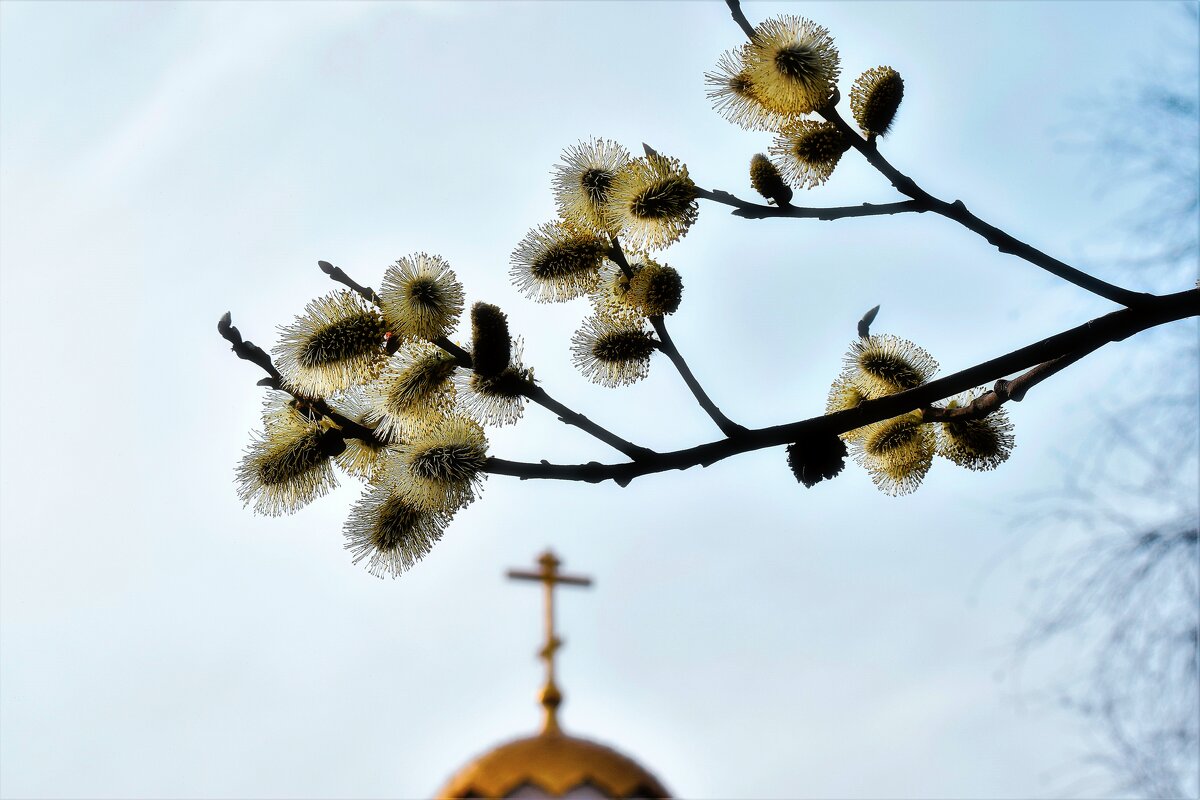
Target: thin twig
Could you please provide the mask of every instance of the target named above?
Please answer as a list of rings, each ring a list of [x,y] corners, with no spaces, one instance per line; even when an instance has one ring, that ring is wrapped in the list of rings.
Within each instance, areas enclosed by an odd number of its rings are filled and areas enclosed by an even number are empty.
[[[816,110],[819,114],[838,128],[849,143],[865,157],[867,161],[889,180],[896,189],[919,203],[920,207],[902,209],[913,211],[931,211],[955,221],[981,236],[1001,252],[1016,256],[1058,277],[1097,295],[1127,307],[1133,307],[1147,302],[1151,296],[1108,283],[1062,262],[980,219],[969,211],[960,199],[950,204],[931,195],[889,163],[877,150],[875,137],[865,139],[849,126],[836,110],[837,91],[826,107]],[[749,39],[754,40],[754,30],[742,12],[739,0],[726,0],[733,18]],[[790,209],[775,209],[761,216],[814,216],[810,214],[793,214]],[[739,205],[710,195],[709,199]],[[740,206],[734,214],[744,216]],[[726,193],[720,193],[727,198],[737,200]]]
[[[465,369],[473,369],[473,360],[472,355],[450,340],[445,335],[433,340],[433,343],[454,357],[457,365]]]
[[[1008,401],[1020,402],[1030,389],[1104,345],[1102,341],[1094,346],[1081,348],[1077,351],[1055,358],[1037,365],[1011,381],[1003,379],[997,380],[994,388],[976,398],[970,404],[953,408],[930,406],[923,409],[923,422],[967,421],[986,417]]]
[[[648,318],[659,338],[657,346],[671,361],[701,407],[726,436],[731,437],[744,433],[746,429],[726,417],[709,397],[692,372],[686,361],[675,345],[668,332],[662,315],[653,315]],[[632,270],[624,254],[617,237],[613,235],[610,256],[629,279],[633,277]]]
[[[745,16],[741,9],[739,0],[726,0],[726,3],[734,20],[741,28],[748,38],[753,39],[755,34],[754,29]]]
[[[727,418],[709,397],[693,374],[684,358],[675,345],[668,332],[663,318],[660,314],[648,317],[659,338],[658,348],[670,359],[699,404],[726,437],[735,437],[745,432],[745,428]]]
[[[791,443],[811,436],[840,433],[903,414],[1008,375],[1061,358],[1076,360],[1108,343],[1121,340],[1149,328],[1200,314],[1200,288],[1154,298],[1142,306],[1116,311],[1027,346],[908,391],[864,402],[855,408],[779,426],[749,430],[738,435],[683,450],[661,453],[637,463],[617,464],[590,463],[577,465],[519,462],[490,457],[485,468],[488,472],[526,478],[600,482],[608,479],[624,484],[642,475],[709,464],[743,452]],[[1057,370],[1050,365],[1043,370],[1043,378]]]
[[[631,443],[614,434],[583,415],[573,411],[550,396],[540,387],[530,381],[523,393],[530,400],[541,405],[557,415],[561,421],[579,428],[616,449],[635,461],[641,460],[656,455],[654,451]]]
[[[528,398],[552,411],[563,422],[577,427],[635,460],[651,455],[654,451],[630,443],[555,400],[540,387],[530,381],[527,390],[522,393]],[[351,288],[372,303],[379,304],[378,296],[371,288],[360,285],[340,269],[325,261],[318,261],[318,267],[331,278]],[[473,359],[471,354],[445,336],[440,336],[432,342],[443,350],[453,356],[458,366],[468,370],[473,368]],[[389,345],[400,343],[394,336]],[[391,347],[389,351],[394,352],[395,348]]]
[[[233,352],[241,359],[249,361],[257,365],[267,372],[270,377],[260,380],[257,384],[273,389],[282,390],[284,384],[282,376],[278,371],[269,355],[254,343],[243,339],[238,329],[231,323],[231,312],[227,312],[219,319],[217,327],[218,331],[222,337],[231,343]]]
[[[826,221],[847,218],[887,215],[910,212],[922,213],[927,210],[921,203],[911,200],[880,204],[865,203],[855,206],[833,207],[772,206],[745,201],[724,190],[707,190],[696,186],[697,197],[734,207],[733,215],[749,219],[775,218],[780,217],[803,218],[813,218]]]
[[[880,309],[880,305],[877,305],[867,311],[860,320],[857,325],[857,332],[860,338],[868,338],[870,335],[870,327],[877,315]]]
[[[900,192],[912,198],[920,207],[912,210],[931,211],[954,221],[982,237],[1001,252],[1016,256],[1058,277],[1097,295],[1128,307],[1133,307],[1148,301],[1152,296],[1113,285],[1064,263],[980,219],[969,211],[960,199],[949,203],[933,196],[920,187],[914,180],[903,174],[888,162],[879,151],[874,141],[865,140],[846,123],[831,103],[817,112],[836,126],[851,145]]]
[[[332,279],[352,289],[369,302],[376,305],[380,304],[380,298],[372,288],[362,286],[354,281],[341,269],[326,261],[320,260],[318,264],[319,268]]]
[[[313,403],[318,412],[329,418],[338,426],[344,438],[353,438],[358,439],[371,446],[378,447],[390,443],[381,438],[375,430],[345,416],[328,406],[324,399],[315,399]]]
[[[341,430],[343,437],[358,439],[369,444],[380,446],[387,443],[378,437],[374,430],[348,418],[331,408],[323,398],[305,396],[286,384],[268,354],[252,342],[242,339],[240,332],[231,322],[231,312],[226,312],[219,321],[217,328],[222,337],[231,343],[233,352],[240,358],[255,364],[267,372],[270,377],[258,381],[258,385],[287,393],[297,400],[310,406],[316,411],[332,420]]]

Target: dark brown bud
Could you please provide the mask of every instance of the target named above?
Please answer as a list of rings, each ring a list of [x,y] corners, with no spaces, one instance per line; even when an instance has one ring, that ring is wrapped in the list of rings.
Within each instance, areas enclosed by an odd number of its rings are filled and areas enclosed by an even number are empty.
[[[491,377],[503,372],[509,365],[511,354],[511,344],[506,315],[495,305],[479,302],[472,307],[472,357],[474,371],[482,376]]]
[[[833,478],[843,470],[847,451],[846,444],[837,436],[831,433],[816,435],[789,445],[787,449],[788,464],[797,480],[809,488],[823,480]]]
[[[792,189],[786,184],[774,164],[763,154],[756,154],[752,159],[750,165],[750,177],[753,188],[766,199],[780,206],[788,205],[793,195]]]

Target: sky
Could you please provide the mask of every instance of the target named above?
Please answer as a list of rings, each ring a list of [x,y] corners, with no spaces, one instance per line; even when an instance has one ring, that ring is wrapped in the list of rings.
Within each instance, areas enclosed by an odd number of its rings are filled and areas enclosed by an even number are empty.
[[[328,3],[4,2],[0,9],[0,794],[6,797],[427,797],[474,754],[536,729],[541,592],[502,577],[549,546],[595,586],[559,593],[564,729],[634,754],[679,797],[1051,797],[1085,781],[1095,739],[1076,717],[1038,699],[1072,652],[1063,644],[1016,664],[1032,568],[1014,519],[1030,495],[1060,482],[1072,437],[1092,435],[1075,393],[1111,382],[1138,352],[1136,341],[1110,346],[1012,408],[1018,448],[996,473],[969,473],[938,462],[913,496],[884,497],[859,467],[808,491],[793,480],[781,447],[634,481],[629,487],[493,478],[426,559],[397,580],[376,580],[343,549],[342,523],[362,488],[353,480],[291,517],[257,517],[236,498],[233,472],[261,419],[260,372],[234,357],[214,326],[227,310],[245,337],[270,349],[278,329],[333,286],[315,265],[324,258],[371,286],[396,259],[422,251],[444,256],[474,300],[500,304],[547,392],[630,440],[665,451],[719,438],[665,359],[639,385],[613,390],[591,385],[571,366],[570,340],[586,304],[534,305],[508,282],[508,255],[529,229],[556,216],[549,174],[565,147],[595,135],[681,158],[698,184],[752,199],[745,165],[772,137],[735,128],[710,109],[702,74],[743,37],[722,3]],[[874,329],[917,341],[950,373],[1112,310],[1110,305],[1003,254],[947,220],[925,215],[837,221],[739,219],[706,202],[692,231],[662,255],[685,280],[684,301],[668,328],[696,374],[725,414],[752,428],[818,415],[862,312],[881,303]],[[1121,216],[1091,153],[1067,144],[1092,104],[1138,81],[1183,36],[1169,6],[1150,3],[747,3],[750,20],[800,13],[829,28],[841,52],[843,95],[859,71],[888,63],[905,77],[905,99],[883,153],[927,189],[1065,260],[1090,258]],[[517,426],[488,430],[492,454],[513,460],[614,461],[620,456],[534,405]],[[795,201],[828,206],[898,199],[886,181],[850,153],[827,184]]]

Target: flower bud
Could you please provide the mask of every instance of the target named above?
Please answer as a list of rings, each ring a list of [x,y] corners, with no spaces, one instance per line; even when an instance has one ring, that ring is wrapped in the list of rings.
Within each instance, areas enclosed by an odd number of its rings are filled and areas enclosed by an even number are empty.
[[[398,446],[393,479],[404,499],[419,510],[451,512],[472,502],[479,488],[482,471],[487,461],[487,441],[482,429],[476,422],[460,416],[450,416],[413,440]]]
[[[609,246],[596,235],[590,231],[555,221],[533,228],[521,241],[512,254],[510,276],[515,286],[526,296],[539,302],[562,302],[590,293],[599,279],[599,271]]]
[[[805,119],[799,119],[780,130],[770,149],[770,153],[778,159],[787,180],[791,185],[800,188],[812,188],[822,184],[829,178],[841,157],[851,145],[845,136],[831,123]]]
[[[345,446],[341,436],[327,419],[316,423],[298,421],[290,423],[277,422],[255,437],[237,470],[239,496],[245,505],[253,502],[256,513],[274,516],[293,512],[336,487],[338,482],[329,462],[330,457],[339,453]]]
[[[846,372],[860,389],[871,399],[911,389],[923,384],[935,374],[938,368],[936,360],[926,351],[910,341],[894,336],[885,334],[871,336],[854,341],[846,358]]]
[[[496,305],[478,302],[472,307],[472,358],[474,371],[482,376],[489,377],[497,375],[509,366],[511,355],[511,341],[506,316]]]
[[[654,250],[666,247],[685,235],[698,216],[697,190],[684,164],[673,158],[654,153],[631,161],[617,173],[607,194],[605,213],[610,231],[619,231],[627,244],[636,249]]]
[[[983,418],[968,420],[954,420],[938,423],[938,436],[937,454],[971,470],[984,471],[993,469],[1008,459],[1014,446],[1013,425],[1005,409],[1000,406]],[[967,405],[986,390],[978,389],[955,398],[948,403],[948,409]]]
[[[573,338],[573,362],[588,379],[598,384],[611,387],[631,384],[645,378],[648,373],[650,356],[658,344],[643,327],[644,321],[613,320],[601,317],[593,317],[586,320]]]
[[[766,199],[780,206],[788,205],[793,195],[792,189],[786,184],[775,165],[763,154],[755,154],[750,163],[750,178],[753,188]]]
[[[864,426],[862,437],[853,442],[855,459],[871,474],[873,481],[880,490],[891,495],[907,494],[915,491],[930,467],[935,447],[935,438],[931,425],[922,423],[922,415],[918,410],[901,416]]]
[[[306,395],[323,396],[369,381],[378,375],[387,356],[384,346],[386,325],[383,317],[354,293],[342,291],[312,301],[290,326],[280,327],[281,339],[273,351],[276,365],[287,383]]]
[[[439,256],[419,253],[399,260],[386,271],[379,293],[381,307],[394,334],[403,337],[416,337],[433,341],[446,335],[455,325],[465,302],[462,287],[446,261]]]
[[[426,555],[441,537],[450,515],[443,512],[423,510],[415,506],[388,485],[379,485],[369,490],[351,511],[344,528],[345,548],[353,552],[353,564],[369,557],[367,568],[370,573],[381,578],[386,576],[397,577]]]
[[[788,464],[797,480],[809,488],[826,479],[832,479],[843,470],[847,448],[842,439],[832,433],[812,437],[789,445],[787,449]]]
[[[679,273],[672,267],[647,260],[644,267],[635,273],[629,284],[627,301],[649,316],[672,314],[678,309],[682,296],[683,284]]]
[[[865,71],[857,78],[851,89],[851,109],[854,117],[862,131],[870,136],[883,136],[888,132],[903,97],[903,79],[892,67],[880,66]]]

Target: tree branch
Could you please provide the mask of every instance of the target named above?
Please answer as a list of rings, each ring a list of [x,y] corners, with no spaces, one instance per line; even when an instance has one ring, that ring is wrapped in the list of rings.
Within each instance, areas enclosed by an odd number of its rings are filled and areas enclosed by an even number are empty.
[[[982,237],[1001,252],[1018,257],[1066,281],[1104,298],[1128,307],[1133,307],[1147,302],[1152,295],[1132,291],[1106,282],[1068,265],[1021,241],[972,214],[960,200],[948,203],[929,194],[912,179],[903,174],[888,162],[879,151],[875,142],[863,139],[841,116],[831,103],[817,112],[837,127],[849,143],[878,171],[885,176],[898,191],[912,198],[920,207],[912,210],[931,211],[954,221]]]
[[[298,401],[312,406],[314,410],[330,419],[338,425],[345,437],[355,438],[370,444],[382,445],[387,443],[378,438],[374,430],[346,417],[328,406],[327,402],[322,398],[305,396],[297,393],[294,389],[286,384],[268,354],[252,342],[243,340],[239,331],[231,322],[231,312],[226,312],[219,321],[217,328],[222,337],[231,343],[233,352],[240,358],[252,362],[266,371],[270,377],[260,380],[257,384],[274,390],[286,392]]]
[[[217,327],[218,331],[222,337],[231,343],[233,352],[241,359],[249,361],[261,367],[270,377],[259,381],[258,385],[265,386],[272,389],[283,390],[283,379],[269,355],[251,341],[244,341],[238,329],[231,323],[231,312],[227,312],[219,319]]]
[[[375,305],[379,305],[380,301],[379,297],[372,288],[362,286],[354,281],[341,269],[326,261],[320,260],[318,264],[319,268],[332,279],[352,289],[369,302]]]
[[[577,427],[635,460],[651,455],[654,451],[633,444],[621,438],[550,397],[542,388],[530,381],[524,396],[552,411],[563,422]],[[360,285],[340,269],[325,261],[319,261],[318,265],[322,271],[334,280],[349,287],[374,304],[379,305],[379,297],[371,288]],[[454,357],[458,366],[469,370],[473,368],[473,356],[444,335],[432,342]],[[389,353],[394,353],[400,342],[393,338],[389,343]]]
[[[834,99],[816,112],[840,130],[850,144],[863,155],[872,166],[889,180],[896,189],[919,203],[921,207],[901,209],[915,211],[932,211],[956,222],[979,235],[1003,253],[1014,255],[1081,288],[1124,306],[1131,307],[1147,302],[1151,295],[1132,291],[1106,282],[1062,262],[985,222],[967,210],[961,200],[948,203],[931,195],[894,167],[879,153],[874,138],[865,139],[849,126],[836,110],[838,94],[835,90]],[[732,16],[747,37],[753,41],[754,30],[741,10],[739,0],[726,0]],[[727,193],[710,193],[700,194],[712,200],[739,207],[733,214],[743,216],[743,203]],[[822,219],[831,218],[810,214],[793,214],[791,208],[775,208],[761,216],[817,216]],[[869,214],[845,214],[845,216],[865,216]],[[895,210],[875,213],[896,213]]]
[[[750,219],[774,218],[781,217],[804,218],[813,218],[826,221],[846,218],[876,216],[910,212],[924,213],[927,209],[919,202],[912,200],[881,204],[864,203],[856,206],[832,207],[825,208],[805,207],[790,205],[782,207],[755,203],[743,200],[724,190],[707,190],[696,186],[698,197],[733,207],[732,215]]]
[[[739,0],[726,0],[727,5],[733,18],[749,39],[754,39],[754,29],[745,16],[741,9]]]
[[[707,395],[669,335],[662,315],[653,315],[648,318],[659,337],[658,347],[672,362],[699,404],[724,434],[729,437],[740,435],[746,431],[744,427],[735,423],[726,417]],[[632,270],[624,254],[617,237],[613,235],[610,256],[629,279],[633,277]]]
[[[321,259],[318,263],[319,268],[333,280],[347,286],[357,293],[367,301],[378,307],[382,305],[379,297],[372,288],[362,286],[349,277],[343,270]],[[398,350],[402,342],[400,338],[392,335],[389,331],[385,347],[387,355],[394,355]]]
[[[657,333],[660,341],[658,347],[672,362],[702,409],[706,412],[726,437],[734,437],[742,434],[746,431],[744,427],[728,419],[708,396],[690,369],[686,361],[675,345],[668,332],[662,315],[649,316],[649,320]]]
[[[472,355],[446,337],[442,336],[432,342],[437,346],[454,357],[457,365],[465,369],[473,369],[473,360]]]
[[[923,409],[923,422],[933,422],[962,421],[980,419],[995,411],[1007,401],[1020,402],[1033,387],[1094,351],[1105,343],[1101,342],[1092,347],[1086,347],[1079,350],[1039,364],[1012,381],[1001,379],[996,381],[994,388],[978,397],[965,406],[950,408],[928,406]]]
[[[1017,350],[905,392],[867,401],[854,408],[779,426],[745,431],[741,434],[683,450],[660,453],[637,463],[617,464],[590,463],[577,465],[519,462],[490,457],[485,470],[492,473],[528,478],[599,482],[611,479],[623,486],[640,475],[710,464],[740,453],[789,443],[815,435],[843,433],[870,423],[888,419],[998,379],[1017,371],[1065,358],[1058,366],[1050,365],[1026,381],[1030,385],[1108,343],[1121,340],[1149,328],[1200,314],[1200,288],[1150,299],[1138,307],[1116,311]]]
[[[539,386],[529,380],[527,389],[522,393],[529,399],[556,414],[562,422],[578,427],[598,439],[613,447],[635,461],[641,460],[656,455],[654,451],[628,442],[582,415],[565,406],[550,396]]]

